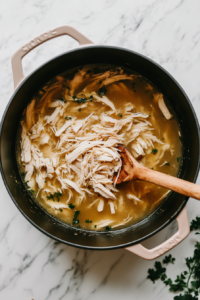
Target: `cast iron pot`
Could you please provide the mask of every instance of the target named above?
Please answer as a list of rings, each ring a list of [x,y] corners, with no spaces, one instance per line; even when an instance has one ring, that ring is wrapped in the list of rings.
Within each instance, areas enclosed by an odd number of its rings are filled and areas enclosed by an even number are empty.
[[[2,119],[0,133],[0,167],[4,183],[11,198],[17,207],[27,220],[42,232],[52,238],[65,244],[86,249],[103,250],[121,248],[125,248],[142,257],[148,259],[152,259],[157,257],[169,250],[183,240],[189,233],[190,229],[186,209],[185,207],[188,197],[172,192],[170,195],[157,210],[144,220],[134,225],[127,228],[111,232],[94,232],[78,229],[65,224],[57,220],[51,216],[34,201],[24,187],[18,169],[16,161],[15,146],[17,130],[22,113],[33,95],[37,91],[48,81],[60,73],[68,69],[87,64],[92,64],[105,63],[123,66],[139,73],[147,78],[159,88],[164,93],[171,103],[178,117],[183,135],[184,152],[183,154],[184,160],[180,177],[191,182],[195,182],[199,171],[199,125],[193,108],[187,96],[179,85],[172,76],[156,63],[145,57],[133,51],[113,46],[94,45],[91,41],[73,28],[69,26],[62,26],[41,35],[30,42],[16,52],[12,59],[14,82],[16,89],[7,106]],[[31,50],[38,45],[50,39],[65,34],[69,35],[78,41],[81,47],[67,52],[54,58],[43,65],[26,78],[24,77],[21,62],[22,58]],[[162,229],[175,219],[178,221],[178,230],[175,235],[165,242],[153,249],[149,250],[143,247],[140,242],[150,237]]]

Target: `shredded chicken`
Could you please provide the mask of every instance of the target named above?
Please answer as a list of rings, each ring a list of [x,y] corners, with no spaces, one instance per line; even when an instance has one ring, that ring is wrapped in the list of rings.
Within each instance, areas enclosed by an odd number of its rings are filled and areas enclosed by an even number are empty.
[[[37,192],[44,199],[54,193],[69,191],[68,204],[74,192],[81,202],[88,195],[98,194],[99,198],[95,199],[88,207],[95,205],[98,212],[102,212],[107,204],[111,214],[115,214],[118,207],[123,203],[123,199],[117,197],[118,190],[113,183],[114,174],[120,174],[122,163],[117,144],[123,144],[131,149],[132,154],[136,158],[149,154],[155,146],[159,144],[161,150],[155,159],[155,165],[159,163],[165,151],[169,150],[169,145],[160,140],[156,135],[148,114],[136,111],[132,103],[127,103],[119,113],[113,102],[105,95],[98,95],[97,88],[114,84],[118,89],[128,89],[122,82],[117,87],[116,83],[123,80],[133,81],[137,76],[124,74],[121,69],[115,72],[107,71],[101,74],[89,75],[86,69],[81,69],[68,84],[70,88],[65,90],[64,101],[56,99],[50,101],[44,97],[44,101],[39,111],[34,111],[35,99],[29,104],[26,110],[25,120],[21,122],[22,127],[21,140],[21,161],[25,169],[25,179],[31,187],[37,186]],[[87,98],[107,108],[98,115],[95,111],[84,118],[66,116],[70,103],[74,102],[83,103],[79,110],[87,108],[88,103]],[[167,120],[172,117],[164,102],[162,95],[157,93],[158,105]],[[48,201],[48,205],[55,210],[69,207],[66,204]],[[133,194],[127,194],[127,198],[136,204],[143,201]],[[146,90],[151,91],[152,87],[148,85]],[[129,216],[125,222],[133,219]],[[55,189],[54,183],[56,179],[57,184]],[[45,107],[49,109],[47,114]],[[87,82],[86,87],[83,82]],[[109,220],[106,224],[110,224]]]

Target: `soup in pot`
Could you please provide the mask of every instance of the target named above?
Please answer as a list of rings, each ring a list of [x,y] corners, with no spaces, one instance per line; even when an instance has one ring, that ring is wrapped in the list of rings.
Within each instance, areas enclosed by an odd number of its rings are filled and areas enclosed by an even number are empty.
[[[79,228],[93,230],[113,230],[129,226],[140,221],[153,212],[169,194],[169,190],[149,183],[136,180],[127,182],[117,185],[112,181],[115,174],[119,175],[122,164],[118,147],[119,143],[124,145],[141,164],[149,168],[174,176],[178,175],[181,163],[181,133],[175,113],[162,93],[150,82],[142,76],[124,68],[105,65],[94,66],[90,65],[81,68],[70,70],[54,78],[49,82],[33,97],[24,112],[20,125],[17,146],[17,157],[20,170],[26,187],[32,195],[48,213],[66,223]]]

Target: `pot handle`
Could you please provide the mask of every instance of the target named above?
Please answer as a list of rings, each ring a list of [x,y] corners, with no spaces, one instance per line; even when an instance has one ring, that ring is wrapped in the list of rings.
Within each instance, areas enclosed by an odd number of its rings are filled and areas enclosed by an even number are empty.
[[[151,260],[156,258],[160,256],[170,250],[185,239],[188,235],[190,232],[190,226],[187,213],[186,207],[183,208],[183,209],[176,219],[178,224],[178,231],[170,238],[166,241],[160,245],[152,249],[148,249],[141,245],[142,244],[137,244],[130,247],[124,248],[127,250],[147,260]]]
[[[78,41],[79,45],[89,44],[93,44],[94,43],[74,28],[70,26],[66,25],[64,25],[44,33],[35,38],[25,45],[18,50],[12,57],[12,66],[14,82],[14,88],[16,89],[17,87],[25,77],[23,73],[22,62],[22,58],[33,49],[39,45],[49,40],[62,35],[68,35]]]

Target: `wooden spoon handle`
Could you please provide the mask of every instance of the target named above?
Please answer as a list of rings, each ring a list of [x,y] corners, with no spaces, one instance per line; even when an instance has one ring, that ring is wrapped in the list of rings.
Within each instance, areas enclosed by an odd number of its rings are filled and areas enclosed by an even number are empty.
[[[178,178],[155,171],[152,170],[142,166],[137,168],[138,169],[137,174],[137,179],[149,182],[169,189],[184,195],[200,200],[200,186]]]

